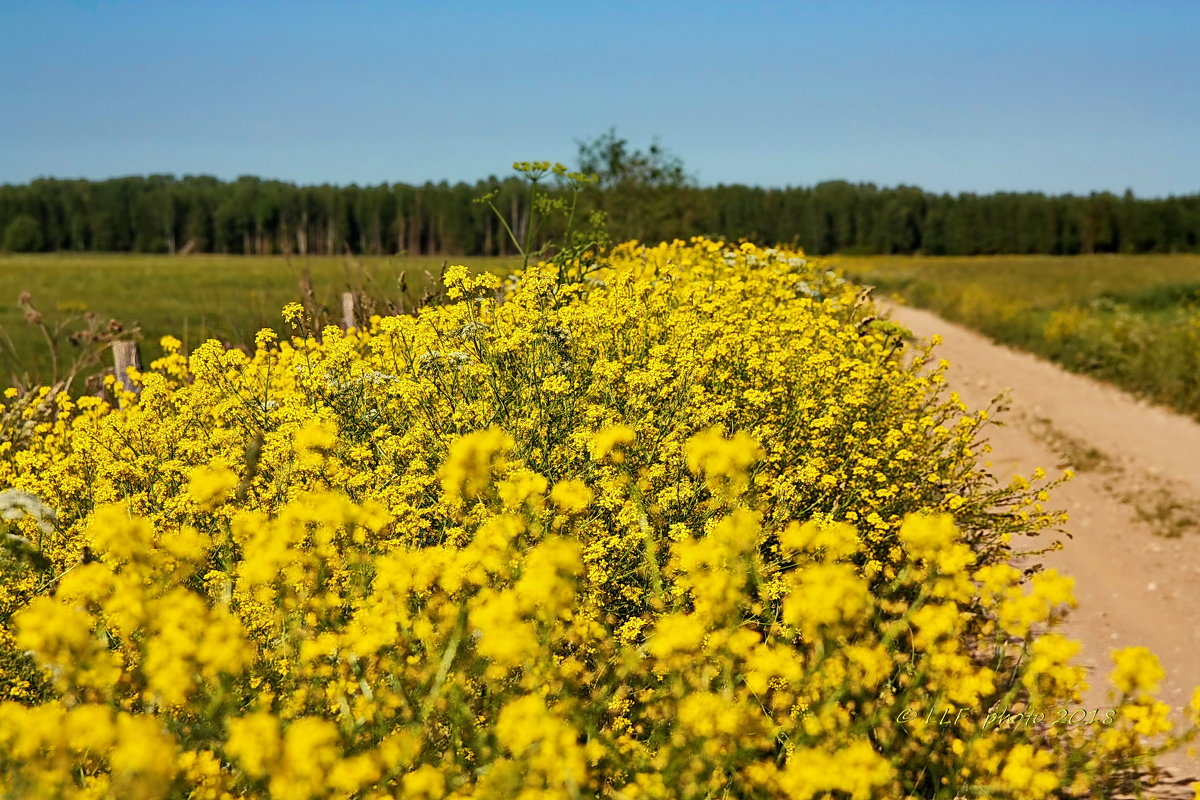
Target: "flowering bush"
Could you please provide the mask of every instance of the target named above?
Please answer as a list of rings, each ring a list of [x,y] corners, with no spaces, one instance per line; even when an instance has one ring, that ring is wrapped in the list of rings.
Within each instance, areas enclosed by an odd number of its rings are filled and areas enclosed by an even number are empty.
[[[1056,721],[1052,710],[1079,703],[1083,672],[1069,663],[1078,646],[1046,628],[1072,603],[1070,581],[1049,570],[1026,577],[1005,562],[1012,549],[1056,522],[1042,484],[998,486],[976,460],[986,419],[941,390],[943,367],[879,322],[859,289],[794,252],[697,240],[653,247],[623,244],[595,267],[535,264],[509,283],[454,267],[445,274],[448,303],[405,317],[373,318],[365,330],[308,332],[297,306],[284,309],[301,333],[284,343],[263,331],[252,355],[207,343],[186,358],[175,340],[116,406],[94,397],[18,406],[37,434],[18,450],[0,444],[0,482],[26,493],[12,518],[0,606],[1,665],[0,784],[10,796],[229,797],[930,797],[984,791],[1011,797],[1098,796],[1122,788],[1154,748],[1180,740],[1153,695],[1162,672],[1149,652],[1122,651],[1114,672],[1115,706]]]

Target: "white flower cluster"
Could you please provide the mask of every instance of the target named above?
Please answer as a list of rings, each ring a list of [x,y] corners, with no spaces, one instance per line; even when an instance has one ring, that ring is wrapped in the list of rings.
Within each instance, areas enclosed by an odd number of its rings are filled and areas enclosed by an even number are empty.
[[[795,284],[793,288],[797,291],[798,295],[817,300],[822,300],[831,295],[847,283],[845,279],[832,270],[826,270],[822,276],[824,286],[814,286],[802,280]]]
[[[53,531],[53,522],[57,513],[53,509],[47,506],[35,495],[25,491],[11,488],[0,491],[0,520],[11,521],[19,520],[27,516],[33,518],[43,533],[49,533]]]
[[[326,385],[331,391],[340,392],[359,387],[376,386],[400,380],[397,376],[377,371],[369,371],[353,376],[342,376],[326,370]]]
[[[446,353],[437,350],[433,350],[420,355],[416,359],[416,364],[418,371],[438,372],[450,368],[458,368],[464,366],[473,360],[468,353],[458,351]]]
[[[456,330],[451,336],[460,340],[465,340],[477,337],[491,330],[488,325],[477,322],[468,322]]]

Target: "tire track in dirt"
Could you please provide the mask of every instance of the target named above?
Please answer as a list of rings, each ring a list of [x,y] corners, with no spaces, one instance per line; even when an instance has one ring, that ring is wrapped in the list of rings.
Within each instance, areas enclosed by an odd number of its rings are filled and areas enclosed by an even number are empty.
[[[993,451],[984,457],[999,480],[1006,483],[1015,473],[1029,477],[1039,465],[1053,477],[1072,464],[1078,475],[1052,493],[1050,506],[1070,513],[1063,550],[1042,555],[1043,563],[1075,577],[1078,606],[1064,626],[1064,632],[1083,643],[1076,661],[1088,670],[1087,708],[1109,705],[1107,687],[1113,649],[1142,644],[1159,656],[1167,675],[1158,697],[1181,715],[1200,678],[1200,423],[1139,400],[1113,387],[1066,371],[1038,357],[997,345],[980,334],[918,309],[896,306],[888,309],[890,318],[924,340],[939,334],[943,340],[936,353],[951,362],[946,381],[971,408],[986,408],[998,394],[1008,391],[1009,407],[988,435]],[[1200,760],[1194,753],[1176,752],[1165,755],[1159,763],[1188,775],[1200,776]],[[1039,547],[1051,542],[1033,538],[1030,543]]]

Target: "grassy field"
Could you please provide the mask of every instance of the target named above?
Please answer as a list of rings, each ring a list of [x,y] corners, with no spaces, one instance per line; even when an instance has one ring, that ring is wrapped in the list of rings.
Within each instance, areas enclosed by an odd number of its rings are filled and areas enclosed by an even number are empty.
[[[49,329],[66,324],[59,341],[66,358],[70,358],[69,334],[84,326],[78,319],[84,312],[94,312],[105,326],[113,318],[127,327],[140,326],[144,361],[159,356],[158,340],[167,333],[181,339],[188,350],[210,338],[235,343],[252,342],[255,332],[269,326],[283,333],[280,310],[285,303],[300,299],[306,282],[312,287],[312,298],[340,319],[340,294],[349,289],[370,297],[381,309],[406,297],[400,279],[407,273],[407,299],[417,299],[427,282],[425,271],[437,275],[445,259],[438,257],[327,257],[159,256],[128,254],[48,254],[0,256],[0,382],[7,385],[15,374],[45,375],[50,367],[50,348],[41,330],[25,319],[26,310],[18,305],[19,294],[28,292]],[[512,259],[452,258],[450,262],[503,271],[517,264]]]
[[[839,257],[832,260],[853,279],[877,286],[877,296],[898,295],[906,301],[977,329],[1000,342],[1038,353],[1072,370],[1116,383],[1128,390],[1200,418],[1200,255],[1010,256],[982,257]]]

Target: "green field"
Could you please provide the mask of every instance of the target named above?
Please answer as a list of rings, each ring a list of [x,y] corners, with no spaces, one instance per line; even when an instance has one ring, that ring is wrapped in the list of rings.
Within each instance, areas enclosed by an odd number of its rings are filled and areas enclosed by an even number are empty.
[[[85,326],[80,315],[92,311],[105,326],[113,318],[127,327],[140,326],[143,360],[159,356],[159,338],[169,334],[180,338],[188,351],[211,337],[234,344],[252,341],[256,331],[269,326],[283,333],[280,310],[285,303],[301,299],[307,281],[317,307],[324,307],[329,319],[340,319],[340,294],[354,290],[380,311],[418,298],[427,284],[426,271],[436,275],[446,259],[439,257],[340,257],[168,256],[122,254],[48,254],[0,256],[0,383],[11,384],[14,376],[28,375],[45,382],[51,371],[50,346],[40,329],[25,319],[26,310],[18,305],[19,294],[28,292],[49,329],[66,324],[59,341],[61,359],[70,359],[73,347],[67,340],[70,333]],[[503,271],[516,265],[514,259],[463,257],[450,262]]]
[[[1070,369],[1115,383],[1130,391],[1200,418],[1200,254],[1172,255],[1020,256],[964,257],[838,257],[831,260],[851,278],[877,287],[877,296],[897,295],[909,304],[930,309],[948,319],[968,325],[999,341],[1045,356]]]

